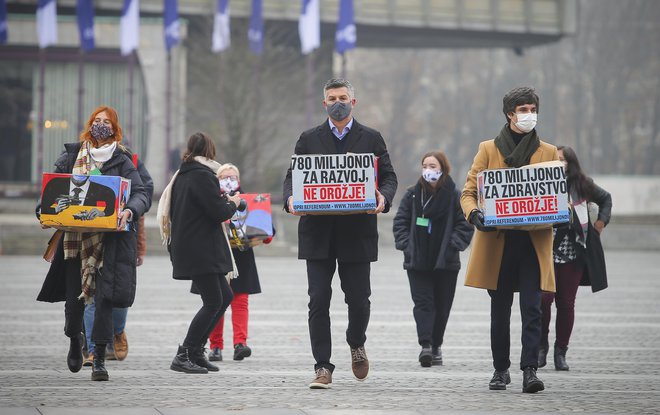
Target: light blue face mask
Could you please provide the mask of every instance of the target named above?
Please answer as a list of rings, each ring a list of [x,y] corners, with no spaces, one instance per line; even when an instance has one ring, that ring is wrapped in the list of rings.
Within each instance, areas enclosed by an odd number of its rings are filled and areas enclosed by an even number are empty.
[[[438,170],[430,169],[423,169],[422,176],[427,182],[432,183],[438,181],[441,176],[442,176],[442,172]]]

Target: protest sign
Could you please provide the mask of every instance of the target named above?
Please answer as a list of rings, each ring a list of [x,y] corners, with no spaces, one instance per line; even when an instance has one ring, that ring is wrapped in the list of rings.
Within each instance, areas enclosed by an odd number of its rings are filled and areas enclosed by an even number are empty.
[[[230,243],[231,247],[243,250],[261,244],[264,240],[273,237],[273,230],[271,204],[271,195],[267,193],[254,194],[248,193],[241,193],[240,197],[247,202],[247,208],[242,212],[237,210],[234,217],[224,223]]]
[[[479,209],[484,213],[484,222],[485,226],[512,227],[560,223],[569,221],[570,216],[569,211],[566,180],[562,163],[557,161],[529,165],[518,168],[514,168],[487,170],[480,172],[477,177],[478,189],[478,201]]]
[[[293,198],[293,206],[296,211],[314,214],[359,213],[375,209],[377,204],[375,193],[376,186],[375,179],[376,157],[372,154],[350,154],[314,155],[294,155],[291,162],[292,172]]]
[[[95,175],[78,175],[55,173],[43,173],[40,222],[45,225],[61,230],[79,232],[116,231],[121,214],[130,196],[130,179],[117,176]],[[128,230],[128,225],[122,230]]]

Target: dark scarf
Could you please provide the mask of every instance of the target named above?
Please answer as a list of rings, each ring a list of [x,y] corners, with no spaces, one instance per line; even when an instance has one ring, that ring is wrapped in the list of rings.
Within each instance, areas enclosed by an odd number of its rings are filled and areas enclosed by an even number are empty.
[[[508,166],[517,168],[529,164],[532,154],[538,149],[540,142],[535,129],[524,136],[520,142],[516,144],[512,137],[508,125],[505,125],[497,136],[494,141],[496,146],[505,158],[504,161]]]

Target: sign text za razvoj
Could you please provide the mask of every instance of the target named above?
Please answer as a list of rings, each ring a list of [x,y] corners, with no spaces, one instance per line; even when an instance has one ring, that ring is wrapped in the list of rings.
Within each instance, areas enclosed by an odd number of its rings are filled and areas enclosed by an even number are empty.
[[[488,226],[509,226],[547,224],[568,222],[570,216],[569,212],[566,179],[562,163],[558,161],[528,165],[520,168],[485,170],[479,173],[477,178],[479,207],[484,214],[484,224]]]
[[[376,157],[372,154],[350,154],[314,155],[292,155],[293,208],[297,211],[311,213],[368,211],[376,208],[375,187],[375,179]]]

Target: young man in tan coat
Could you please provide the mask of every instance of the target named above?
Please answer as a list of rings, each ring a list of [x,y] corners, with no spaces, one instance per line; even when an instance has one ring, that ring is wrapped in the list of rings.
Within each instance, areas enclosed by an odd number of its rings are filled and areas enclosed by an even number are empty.
[[[510,318],[514,292],[518,291],[522,321],[522,348],[520,368],[523,372],[523,393],[534,393],[544,389],[544,383],[536,377],[538,354],[541,336],[541,291],[555,291],[552,251],[553,234],[551,226],[538,230],[505,230],[484,226],[483,217],[477,206],[477,174],[483,170],[516,167],[558,159],[557,147],[539,140],[535,129],[539,102],[538,96],[532,88],[520,87],[508,92],[503,99],[503,110],[507,123],[495,139],[481,142],[468,175],[461,197],[461,205],[467,220],[477,228],[472,244],[471,254],[467,268],[465,285],[487,289],[491,299],[491,348],[495,372],[489,384],[490,390],[504,390],[511,381],[509,371],[510,363]]]

